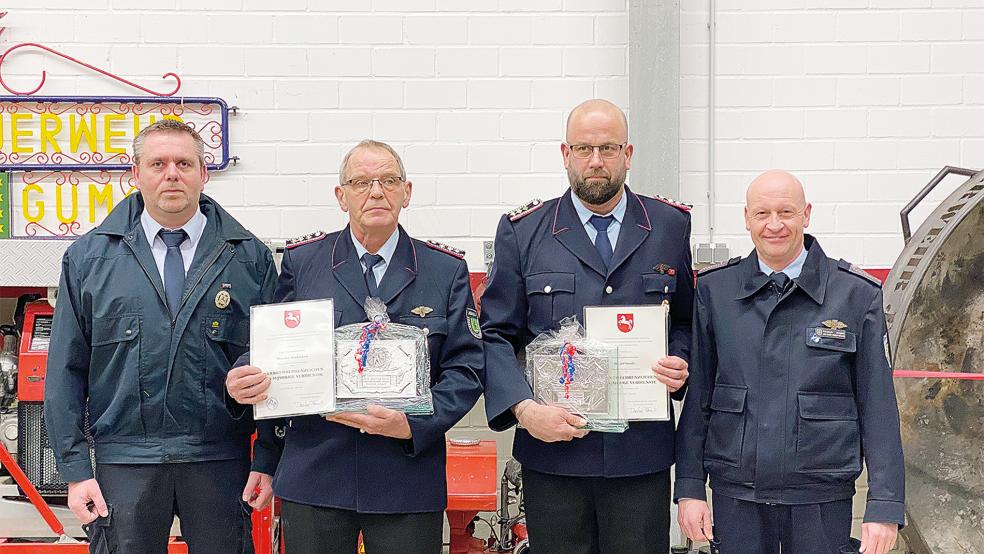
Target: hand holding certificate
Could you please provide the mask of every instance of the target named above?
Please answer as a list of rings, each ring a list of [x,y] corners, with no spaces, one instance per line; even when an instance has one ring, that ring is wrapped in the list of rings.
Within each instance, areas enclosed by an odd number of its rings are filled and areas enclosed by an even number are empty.
[[[669,420],[669,394],[666,386],[659,381],[652,368],[656,362],[666,356],[669,313],[669,305],[665,303],[660,305],[634,306],[589,306],[584,309],[585,329],[589,338],[618,346],[618,379],[620,408],[619,413],[622,418],[629,420]]]
[[[251,335],[250,363],[263,371],[271,380],[266,399],[254,405],[254,418],[259,419],[325,413],[335,409],[335,370],[334,315],[333,300],[323,300],[252,306],[250,319]]]

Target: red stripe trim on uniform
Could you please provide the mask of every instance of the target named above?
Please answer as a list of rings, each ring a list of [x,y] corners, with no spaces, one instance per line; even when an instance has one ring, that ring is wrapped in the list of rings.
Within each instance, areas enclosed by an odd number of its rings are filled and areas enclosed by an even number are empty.
[[[947,372],[935,371],[899,370],[895,370],[892,375],[896,378],[925,378],[950,379],[980,381],[984,381],[984,373]]]

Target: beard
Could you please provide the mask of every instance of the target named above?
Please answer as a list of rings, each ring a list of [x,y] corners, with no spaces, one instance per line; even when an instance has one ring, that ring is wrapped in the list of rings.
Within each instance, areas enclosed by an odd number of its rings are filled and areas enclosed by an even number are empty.
[[[622,188],[625,182],[626,174],[624,167],[613,172],[609,175],[603,170],[586,174],[579,174],[572,163],[567,170],[570,185],[575,195],[585,203],[593,205],[600,205],[604,204],[616,196]],[[593,179],[589,183],[588,179]]]

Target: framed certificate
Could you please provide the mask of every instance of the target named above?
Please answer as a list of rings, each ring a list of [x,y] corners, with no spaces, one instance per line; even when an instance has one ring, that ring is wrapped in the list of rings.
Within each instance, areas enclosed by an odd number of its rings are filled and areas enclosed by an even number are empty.
[[[272,379],[266,400],[254,406],[254,417],[258,419],[317,414],[332,411],[335,406],[335,377],[334,316],[333,299],[252,306],[250,320],[250,364],[260,368]]]
[[[665,385],[658,381],[651,368],[655,362],[667,354],[669,318],[669,304],[634,306],[585,306],[584,311],[586,338],[605,342],[618,347],[618,399],[620,403],[619,416],[626,420],[639,420],[664,421],[670,418],[669,392]]]

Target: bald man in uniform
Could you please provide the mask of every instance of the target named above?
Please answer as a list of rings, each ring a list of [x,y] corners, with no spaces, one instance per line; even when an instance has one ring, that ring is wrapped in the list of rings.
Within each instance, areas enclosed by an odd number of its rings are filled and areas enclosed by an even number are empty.
[[[887,350],[887,330],[879,281],[851,263],[828,258],[815,238],[803,232],[810,224],[811,209],[800,182],[787,171],[765,171],[748,186],[745,221],[755,247],[750,255],[701,270],[697,280],[690,382],[678,430],[675,498],[679,503],[679,525],[692,540],[716,539],[727,554],[777,554],[781,551],[801,554],[858,553],[850,537],[854,483],[866,464],[869,486],[860,550],[866,554],[885,554],[894,545],[899,527],[904,524],[904,473],[898,414]],[[713,493],[713,522],[704,496],[707,476]]]
[[[518,423],[512,453],[523,465],[524,499],[531,546],[537,554],[666,553],[669,549],[669,469],[673,461],[673,421],[632,422],[624,433],[586,432],[583,419],[562,409],[536,403],[519,361],[527,344],[541,333],[557,329],[561,320],[572,315],[581,319],[585,305],[640,305],[670,302],[669,356],[658,361],[651,369],[671,391],[680,391],[687,378],[693,290],[690,249],[690,207],[665,199],[639,195],[624,184],[633,157],[625,115],[616,105],[604,100],[590,100],[576,107],[570,115],[561,152],[571,188],[562,196],[542,202],[537,199],[503,216],[496,232],[494,262],[483,298],[481,318],[487,365],[486,410],[491,428],[502,431]]]

